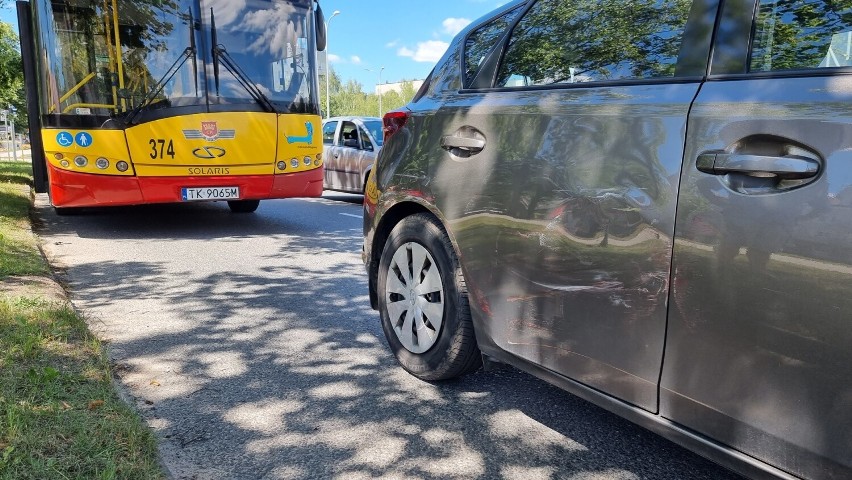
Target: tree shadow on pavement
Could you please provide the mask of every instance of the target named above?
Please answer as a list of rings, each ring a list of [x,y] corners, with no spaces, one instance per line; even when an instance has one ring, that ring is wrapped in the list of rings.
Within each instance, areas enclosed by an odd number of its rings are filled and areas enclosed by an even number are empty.
[[[211,206],[175,210],[143,209],[142,219],[119,212],[83,218],[82,225],[44,213],[46,236],[75,242],[87,237],[112,238],[115,248],[128,253],[75,264],[66,273],[74,301],[100,336],[108,340],[120,382],[159,437],[163,460],[176,479],[374,478],[574,478],[583,479],[738,478],[655,435],[529,375],[511,369],[432,384],[415,379],[398,367],[384,340],[376,313],[369,308],[365,274],[360,259],[361,237],[358,219],[342,217],[331,228],[314,226],[312,215],[338,216],[337,206],[325,202],[303,203],[290,201],[267,206],[266,216],[235,216]],[[215,242],[216,267],[197,268],[188,252],[183,260],[168,260],[131,253],[138,240],[160,240],[169,251],[192,252],[198,241]],[[241,255],[261,257],[262,268],[240,270]],[[262,250],[245,253],[240,239],[261,239]]]

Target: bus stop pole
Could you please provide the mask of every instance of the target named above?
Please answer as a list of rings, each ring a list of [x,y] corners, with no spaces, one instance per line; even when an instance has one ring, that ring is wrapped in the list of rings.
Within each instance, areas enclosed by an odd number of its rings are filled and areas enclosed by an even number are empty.
[[[11,140],[13,160],[17,163],[17,152],[16,137],[14,120],[14,116],[12,117],[11,118]]]
[[[0,113],[2,117],[4,127],[3,132],[4,130],[4,134],[3,145],[5,151],[9,146],[9,142],[7,138],[8,134],[8,123],[7,119],[8,119],[7,115],[8,115],[7,110],[2,110]],[[6,151],[6,158],[8,161],[9,157],[8,151]]]

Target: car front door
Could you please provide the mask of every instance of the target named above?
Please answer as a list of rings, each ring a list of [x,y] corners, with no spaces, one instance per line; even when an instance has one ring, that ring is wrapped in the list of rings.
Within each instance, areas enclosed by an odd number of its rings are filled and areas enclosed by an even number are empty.
[[[852,7],[825,0],[801,2],[758,0],[757,17],[752,23],[755,1],[726,1],[710,80],[703,86],[690,115],[678,210],[669,327],[661,386],[661,415],[803,478],[852,478],[852,269],[852,82],[850,52],[852,48]]]
[[[348,192],[361,192],[358,188],[360,174],[358,170],[359,160],[361,156],[361,150],[357,124],[351,121],[342,121],[336,148],[334,152],[334,160],[336,181],[339,189]]]
[[[470,217],[455,224],[475,226],[477,236],[495,242],[496,255],[484,248],[465,248],[467,235],[462,232],[462,257],[488,264],[489,275],[476,272],[471,303],[492,317],[483,326],[496,347],[653,412],[657,411],[657,392],[665,334],[672,237],[687,115],[705,72],[716,2],[634,2],[625,11],[621,3],[539,1],[523,14],[510,34],[504,52],[493,52],[483,65],[502,53],[490,89],[463,91],[447,102],[441,116],[448,118],[444,142],[456,158],[446,162],[436,184],[450,184],[450,176],[467,178],[466,189],[482,192],[464,205],[447,205],[444,210],[463,209]],[[482,179],[460,172],[466,169],[487,168]],[[623,44],[646,46],[626,53],[615,46]],[[615,26],[606,21],[619,15],[626,20]],[[478,154],[469,155],[477,141],[484,146]],[[598,49],[595,45],[613,45],[612,51]],[[478,64],[476,57],[462,63]]]
[[[323,147],[324,169],[324,184],[325,188],[333,189],[340,188],[337,183],[336,173],[337,169],[335,153],[336,153],[336,139],[339,134],[338,131],[339,122],[336,120],[329,120],[323,124]]]

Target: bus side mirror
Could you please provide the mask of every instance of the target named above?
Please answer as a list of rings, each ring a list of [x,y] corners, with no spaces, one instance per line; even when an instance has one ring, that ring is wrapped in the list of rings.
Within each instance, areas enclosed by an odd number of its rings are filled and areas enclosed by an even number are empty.
[[[321,7],[317,3],[317,8],[315,12],[316,40],[317,51],[324,51],[326,47],[327,41],[327,36],[325,20]]]

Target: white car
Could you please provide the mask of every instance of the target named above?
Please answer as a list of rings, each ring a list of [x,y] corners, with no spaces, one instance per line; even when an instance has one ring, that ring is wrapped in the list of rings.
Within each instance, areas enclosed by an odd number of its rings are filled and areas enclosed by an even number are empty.
[[[362,194],[374,162],[383,143],[382,120],[377,117],[348,117],[332,117],[323,121],[323,156],[325,164],[324,183],[324,189]]]

